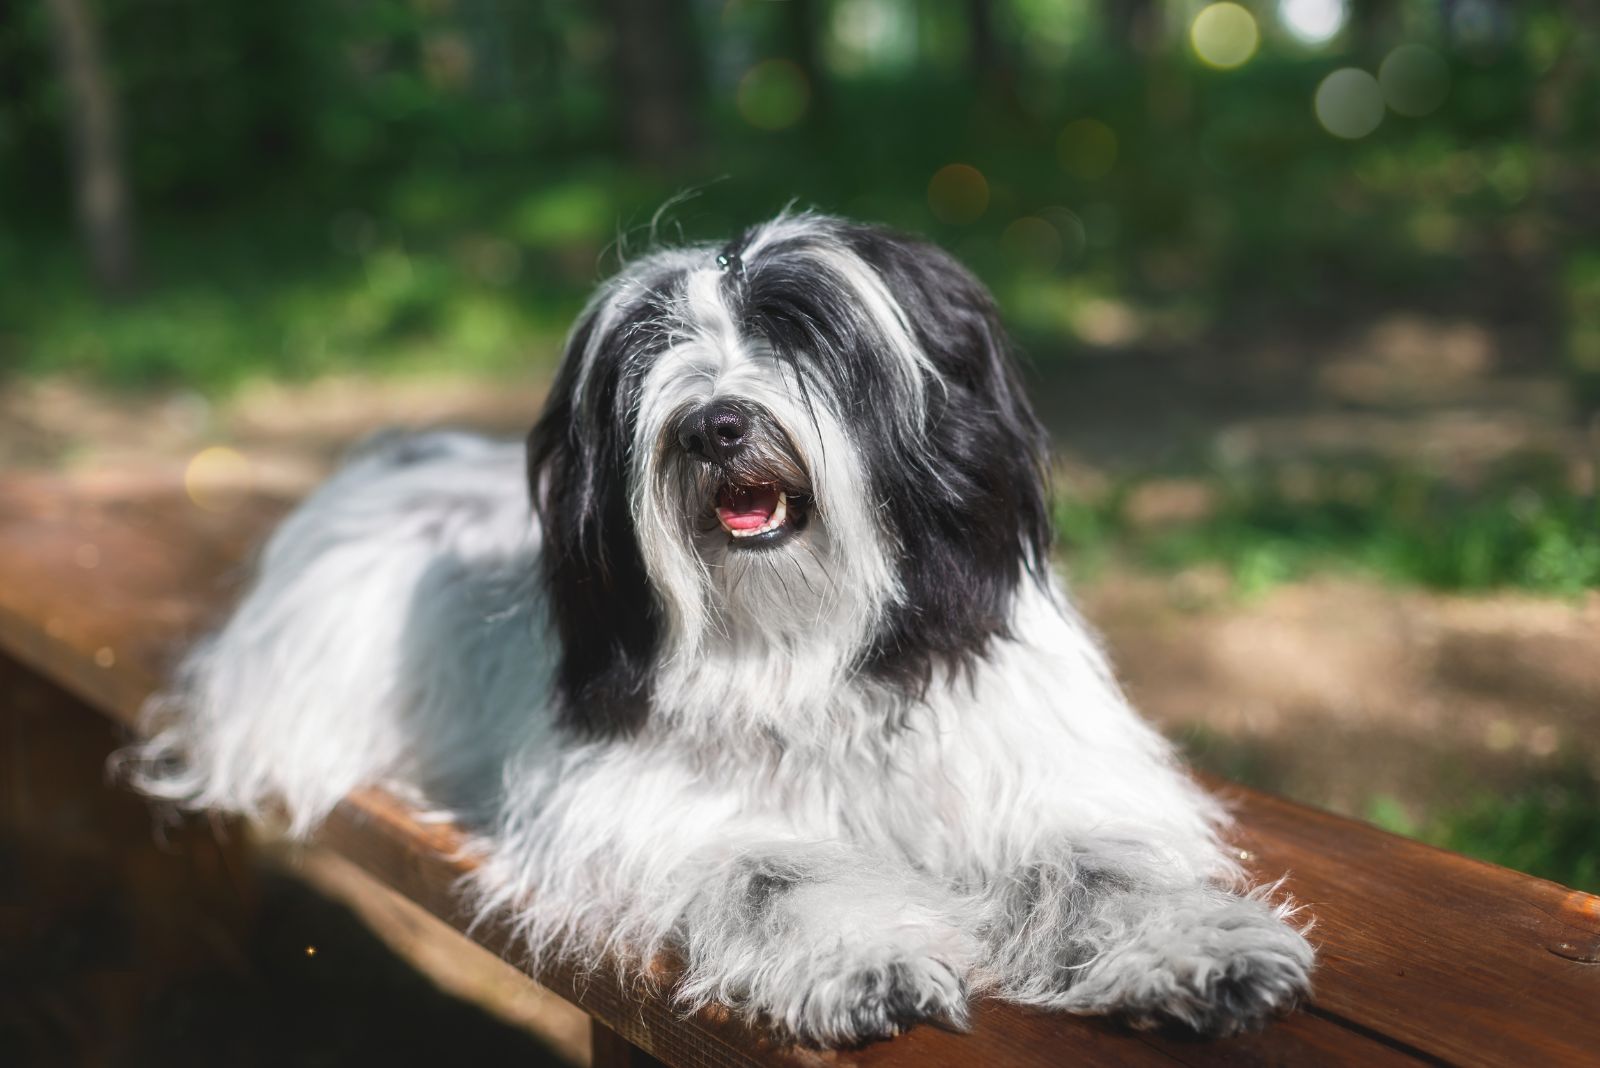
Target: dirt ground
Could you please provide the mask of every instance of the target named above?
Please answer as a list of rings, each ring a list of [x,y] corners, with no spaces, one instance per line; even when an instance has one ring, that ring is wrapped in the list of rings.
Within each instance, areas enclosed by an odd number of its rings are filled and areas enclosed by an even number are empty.
[[[1135,702],[1190,744],[1198,761],[1219,772],[1316,805],[1363,817],[1380,796],[1418,813],[1526,785],[1559,760],[1579,759],[1600,767],[1600,594],[1576,604],[1509,594],[1465,599],[1330,577],[1279,588],[1260,600],[1242,603],[1228,594],[1223,577],[1191,572],[1168,581],[1128,573],[1093,585],[1084,594],[1085,609],[1101,628]]]

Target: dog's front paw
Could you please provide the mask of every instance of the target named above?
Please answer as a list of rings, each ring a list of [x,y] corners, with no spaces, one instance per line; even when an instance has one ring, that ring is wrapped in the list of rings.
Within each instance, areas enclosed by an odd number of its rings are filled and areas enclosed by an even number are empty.
[[[1206,1037],[1220,1037],[1256,1029],[1272,1018],[1290,1010],[1309,993],[1314,951],[1304,936],[1280,911],[1254,898],[1206,897],[1187,907],[1176,909],[1143,927],[1130,942],[1108,950],[1089,966],[1072,992],[1083,1008],[1115,1014],[1141,1030],[1176,1026]]]
[[[968,994],[964,980],[952,966],[932,957],[910,957],[869,965],[841,962],[833,972],[816,979],[783,1021],[800,1043],[813,1046],[857,1046],[898,1035],[918,1023],[929,1022],[964,1030],[968,1023]]]
[[[1178,961],[1164,976],[1166,989],[1150,989],[1124,1006],[1120,1014],[1133,1026],[1144,1029],[1177,1027],[1204,1037],[1224,1037],[1261,1028],[1268,1021],[1293,1009],[1310,991],[1311,954],[1299,933],[1287,932],[1278,945],[1224,950],[1216,959]]]

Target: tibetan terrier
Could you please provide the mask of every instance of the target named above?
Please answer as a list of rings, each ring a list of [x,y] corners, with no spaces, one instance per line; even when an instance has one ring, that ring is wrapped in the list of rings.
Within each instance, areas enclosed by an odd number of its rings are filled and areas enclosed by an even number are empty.
[[[1171,747],[1129,707],[1103,654],[1051,571],[1044,435],[1023,391],[990,296],[952,257],[917,239],[816,214],[787,214],[727,244],[654,251],[603,285],[574,328],[545,410],[524,448],[455,432],[383,437],[368,444],[286,520],[265,548],[254,583],[226,625],[191,653],[170,690],[149,708],[151,739],[134,756],[141,788],[185,805],[254,815],[271,806],[306,833],[352,788],[380,783],[473,826],[482,861],[472,887],[477,908],[510,914],[530,954],[640,969],[662,951],[683,962],[672,992],[686,1008],[720,1000],[807,1044],[861,1044],[926,1020],[963,1027],[973,995],[1223,1035],[1258,1024],[1306,993],[1313,953],[1282,904],[1251,890],[1221,838],[1226,816],[1176,764]]]

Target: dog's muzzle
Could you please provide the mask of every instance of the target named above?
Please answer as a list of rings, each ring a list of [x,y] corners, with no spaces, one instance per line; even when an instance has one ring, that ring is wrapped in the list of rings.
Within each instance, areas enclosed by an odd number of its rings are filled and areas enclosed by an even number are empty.
[[[684,453],[715,471],[715,481],[709,507],[721,528],[729,535],[729,548],[745,549],[768,548],[783,543],[806,526],[808,495],[798,482],[778,469],[794,465],[772,463],[772,449],[780,435],[765,427],[760,415],[732,401],[716,401],[687,411],[678,422],[675,437]]]

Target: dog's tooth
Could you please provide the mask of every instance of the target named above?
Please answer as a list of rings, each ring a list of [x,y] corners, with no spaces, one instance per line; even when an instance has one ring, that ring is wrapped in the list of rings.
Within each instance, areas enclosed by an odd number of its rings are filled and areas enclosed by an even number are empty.
[[[747,538],[771,532],[781,526],[786,519],[787,501],[787,495],[781,489],[778,493],[778,499],[773,511],[767,522],[758,528],[741,530],[729,527],[724,523],[724,527],[733,538]]]

